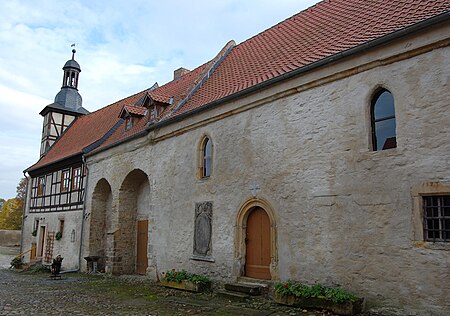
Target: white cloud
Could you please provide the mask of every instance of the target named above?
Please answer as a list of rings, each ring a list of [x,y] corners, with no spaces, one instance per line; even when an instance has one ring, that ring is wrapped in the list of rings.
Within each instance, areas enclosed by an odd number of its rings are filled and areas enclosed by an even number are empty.
[[[76,58],[82,69],[79,86],[84,106],[91,111],[149,87],[156,81],[161,85],[171,80],[175,69],[182,67],[193,69],[214,57],[231,38],[239,43],[311,5],[317,1],[281,0],[240,1],[236,0],[212,1],[208,0],[182,1],[173,0],[159,1],[136,0],[124,1],[119,0],[101,1],[68,1],[44,0],[37,2],[11,0],[0,2],[0,100],[2,114],[0,134],[0,175],[0,197],[10,197],[14,195],[16,185],[21,175],[21,171],[36,161],[38,157],[42,119],[38,114],[46,105],[52,102],[62,83],[62,65],[71,57],[70,44],[76,43],[77,53]]]

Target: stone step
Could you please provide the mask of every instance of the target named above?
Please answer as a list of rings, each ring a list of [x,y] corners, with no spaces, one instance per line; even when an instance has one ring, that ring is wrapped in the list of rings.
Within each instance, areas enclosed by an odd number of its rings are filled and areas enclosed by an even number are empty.
[[[225,290],[218,290],[217,293],[220,296],[233,301],[237,301],[242,302],[247,300],[250,296],[249,294],[238,292],[231,291]]]
[[[261,286],[257,284],[243,283],[232,283],[228,284],[225,284],[225,289],[229,291],[239,292],[255,296],[257,295],[261,295],[262,290]]]

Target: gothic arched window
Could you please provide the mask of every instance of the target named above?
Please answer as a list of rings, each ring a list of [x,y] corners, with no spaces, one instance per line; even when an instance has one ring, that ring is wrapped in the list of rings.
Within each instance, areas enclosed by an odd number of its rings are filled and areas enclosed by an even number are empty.
[[[394,99],[391,93],[387,89],[382,89],[375,94],[372,100],[371,111],[372,139],[372,146],[374,151],[384,150],[397,147],[396,138],[396,125],[395,114]]]
[[[201,144],[201,153],[200,157],[201,167],[200,166],[201,171],[200,174],[201,178],[206,178],[211,176],[212,162],[212,143],[210,139],[211,138],[205,137],[204,138]]]

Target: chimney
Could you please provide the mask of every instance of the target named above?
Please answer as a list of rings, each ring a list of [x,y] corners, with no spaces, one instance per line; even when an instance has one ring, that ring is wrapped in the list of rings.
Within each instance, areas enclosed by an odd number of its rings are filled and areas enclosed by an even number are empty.
[[[191,71],[185,68],[182,67],[174,71],[174,76],[173,80],[175,80],[186,74],[190,72]]]

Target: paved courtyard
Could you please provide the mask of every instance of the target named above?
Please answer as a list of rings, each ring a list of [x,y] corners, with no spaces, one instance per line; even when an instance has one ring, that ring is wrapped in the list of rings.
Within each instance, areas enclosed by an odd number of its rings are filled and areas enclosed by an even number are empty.
[[[149,281],[145,278],[131,276],[121,277],[91,276],[79,273],[71,274],[64,274],[61,280],[52,280],[47,273],[19,273],[6,269],[0,269],[0,315],[215,315],[219,316],[236,315],[262,316],[267,315],[330,315],[327,313],[308,311],[280,306],[261,298],[246,302],[233,302],[213,294],[197,294],[168,289],[162,287]]]
[[[140,276],[130,276],[114,277],[102,275],[93,276],[82,273],[73,273],[63,274],[61,280],[52,280],[47,272],[16,272],[8,269],[11,259],[19,253],[19,248],[0,247],[0,315],[155,315],[199,315],[222,316],[240,315],[245,316],[289,316],[300,315],[305,316],[332,315],[324,311],[303,310],[278,305],[271,301],[262,297],[257,297],[245,302],[235,302],[211,293],[199,294],[167,289]]]
[[[5,268],[9,268],[11,260],[20,253],[20,248],[18,247],[6,247],[0,246],[0,269]]]

